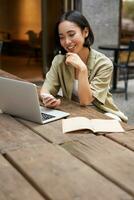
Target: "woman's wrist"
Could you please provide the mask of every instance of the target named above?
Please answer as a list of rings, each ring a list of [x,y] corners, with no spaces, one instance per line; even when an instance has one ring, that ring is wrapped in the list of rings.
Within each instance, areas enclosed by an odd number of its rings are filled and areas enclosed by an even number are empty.
[[[79,75],[82,74],[88,75],[86,74],[88,74],[87,67],[86,65],[82,65],[84,66],[80,67],[79,71]]]
[[[87,67],[84,63],[80,66],[79,71],[80,72],[87,72]]]

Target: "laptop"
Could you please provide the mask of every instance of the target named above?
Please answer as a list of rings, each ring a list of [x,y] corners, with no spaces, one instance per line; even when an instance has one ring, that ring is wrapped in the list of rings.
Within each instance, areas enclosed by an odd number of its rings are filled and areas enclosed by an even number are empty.
[[[0,109],[3,113],[7,113],[14,116],[38,123],[43,124],[59,119],[68,117],[69,113],[54,109],[51,109],[40,106],[39,99],[37,91],[37,87],[35,84],[28,82],[21,81],[3,77],[0,77]]]

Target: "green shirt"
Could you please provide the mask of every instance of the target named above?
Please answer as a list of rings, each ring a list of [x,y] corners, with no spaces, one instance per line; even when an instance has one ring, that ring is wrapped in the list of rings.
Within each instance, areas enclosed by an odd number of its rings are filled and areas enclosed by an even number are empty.
[[[88,79],[95,99],[93,103],[96,107],[100,109],[100,111],[113,113],[114,114],[120,117],[123,121],[127,121],[128,120],[126,116],[120,111],[114,103],[113,98],[112,100],[112,95],[109,91],[112,74],[113,69],[113,65],[110,59],[108,58],[103,54],[94,50],[95,49],[91,49],[89,55],[88,61],[87,63],[88,75]],[[71,101],[72,95],[74,76],[74,67],[65,64],[65,56],[63,55],[56,55],[52,61],[52,65],[49,71],[46,75],[46,78],[43,87],[47,88],[48,91],[54,96],[56,96],[60,88],[62,88],[63,96]]]

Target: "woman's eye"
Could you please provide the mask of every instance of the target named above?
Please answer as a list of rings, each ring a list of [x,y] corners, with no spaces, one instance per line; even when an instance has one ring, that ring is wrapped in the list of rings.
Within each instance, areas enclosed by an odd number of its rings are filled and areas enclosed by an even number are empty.
[[[64,37],[59,37],[60,40],[64,39]]]
[[[69,34],[70,37],[72,37],[76,34],[74,33]]]

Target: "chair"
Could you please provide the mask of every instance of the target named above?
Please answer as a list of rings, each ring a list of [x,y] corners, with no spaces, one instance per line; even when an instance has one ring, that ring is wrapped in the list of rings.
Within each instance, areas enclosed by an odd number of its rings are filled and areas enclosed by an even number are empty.
[[[30,48],[30,52],[29,57],[27,63],[28,64],[29,64],[32,57],[38,58],[39,57],[39,53],[41,49],[41,44],[39,44],[39,40],[37,35],[34,31],[30,30],[25,33],[28,35],[28,43]]]
[[[127,55],[125,61],[121,62],[121,61],[117,63],[113,63],[115,64],[113,65],[119,69],[119,72],[122,72],[124,83],[124,89],[125,95],[125,99],[128,100],[128,82],[130,70],[134,69],[134,62],[133,64],[130,60],[132,53],[133,51],[134,53],[134,40],[131,40],[129,43],[128,49],[124,51],[128,52],[127,53]]]

